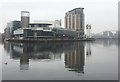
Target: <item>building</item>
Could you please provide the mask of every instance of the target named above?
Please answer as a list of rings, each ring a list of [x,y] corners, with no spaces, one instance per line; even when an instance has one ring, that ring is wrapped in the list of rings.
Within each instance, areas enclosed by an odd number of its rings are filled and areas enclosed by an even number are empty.
[[[84,34],[84,14],[83,9],[85,8],[76,8],[72,10],[67,12],[65,15],[65,28],[68,29],[74,30],[78,32],[78,38],[83,38]]]
[[[28,11],[22,11],[21,14],[21,28],[16,27],[19,29],[14,30],[14,31],[13,35],[14,34],[13,38],[18,39],[47,39],[58,38],[62,38],[62,39],[66,37],[69,38],[78,38],[77,35],[78,37],[78,32],[75,30],[68,29],[64,28],[61,28],[61,20],[49,21],[43,21],[45,22],[40,21],[36,21],[32,23],[29,23],[30,19],[29,15],[30,15]]]
[[[14,37],[14,31],[20,28],[21,28],[21,21],[14,20],[16,21],[11,21],[10,24],[10,28],[11,38]]]
[[[20,28],[21,28],[21,21],[13,20],[15,21],[12,21],[8,23],[7,24],[5,29],[4,30],[5,38],[8,39],[14,37],[14,31]]]
[[[35,20],[34,23],[48,23],[52,25],[50,27],[52,28],[57,27],[61,28],[62,25],[61,20],[62,19],[58,20]]]
[[[91,25],[87,24],[86,27],[86,38],[91,38]]]
[[[53,26],[54,27],[61,27],[62,26],[61,19],[59,20],[55,20]]]
[[[28,22],[30,21],[30,16],[29,18],[30,13],[27,11],[22,11],[21,14],[21,28],[15,30],[14,33],[14,38],[21,39],[33,39],[46,38],[50,38],[54,37],[54,33],[50,27],[48,27],[52,24],[46,23],[32,23]]]
[[[22,38],[27,39],[31,39],[29,38],[33,39],[46,38],[50,38],[54,37],[54,33],[50,27],[49,29],[49,25],[51,25],[52,24],[43,23],[45,24],[41,23],[30,23],[28,28],[21,28],[14,31],[14,33],[15,37],[13,38],[24,39]]]
[[[11,38],[10,27],[10,23],[7,23],[6,28],[4,30],[4,35],[5,39]]]
[[[29,28],[30,15],[31,14],[27,11],[21,11],[21,27],[24,28]]]
[[[16,27],[18,28],[14,30],[13,35],[15,36],[12,36],[14,40],[15,39],[28,39],[26,40],[33,39],[45,39],[43,38],[48,39],[56,38],[59,39],[57,38],[62,39],[77,39],[81,38],[80,39],[84,37],[84,16],[83,9],[85,8],[77,8],[71,11],[68,12],[70,13],[67,13],[66,17],[69,17],[69,15],[73,15],[73,19],[75,20],[71,20],[71,23],[65,25],[68,26],[73,25],[70,27],[63,28],[61,27],[62,23],[61,25],[61,20],[50,21],[44,22],[39,21],[31,23],[30,22],[30,13],[27,11],[22,11],[21,14],[21,28]],[[75,19],[74,17],[75,15]],[[65,19],[67,20],[69,19]],[[67,22],[69,21],[65,21]]]

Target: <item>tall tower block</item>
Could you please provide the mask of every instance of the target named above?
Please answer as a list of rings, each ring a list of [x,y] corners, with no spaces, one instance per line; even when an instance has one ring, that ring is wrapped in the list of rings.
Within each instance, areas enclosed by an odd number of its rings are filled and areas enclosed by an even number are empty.
[[[30,14],[28,11],[21,11],[21,27],[24,28],[29,28],[29,24],[30,16],[29,18]]]

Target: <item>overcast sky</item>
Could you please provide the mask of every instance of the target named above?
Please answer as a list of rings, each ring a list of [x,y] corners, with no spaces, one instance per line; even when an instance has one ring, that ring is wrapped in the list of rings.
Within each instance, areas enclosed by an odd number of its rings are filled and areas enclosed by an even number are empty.
[[[64,22],[64,17],[66,12],[75,8],[82,7],[86,8],[84,9],[85,19],[85,23],[88,23],[92,25],[92,32],[94,33],[101,32],[107,30],[117,30],[118,28],[118,1],[120,0],[1,0],[0,5],[0,12],[1,10],[0,17],[0,32],[4,32],[4,29],[7,23],[8,22],[14,20],[20,20],[20,16],[21,12],[22,11],[26,10],[30,12],[30,20],[31,22],[35,20],[51,20],[62,19],[62,23],[63,21]],[[63,27],[64,27],[64,23],[63,23]]]

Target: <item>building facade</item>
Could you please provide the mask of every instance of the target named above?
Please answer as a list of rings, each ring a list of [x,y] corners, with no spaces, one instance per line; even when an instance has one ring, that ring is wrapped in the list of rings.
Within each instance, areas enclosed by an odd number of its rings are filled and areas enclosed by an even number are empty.
[[[84,36],[84,16],[83,9],[85,8],[77,8],[75,9],[74,9],[68,12],[66,15],[67,19],[66,17],[66,28],[62,28],[61,25],[61,20],[55,20],[53,23],[39,22],[30,23],[30,13],[27,11],[22,11],[21,14],[21,21],[20,23],[21,27],[18,27],[16,26],[13,31],[14,31],[13,34],[15,36],[12,36],[13,40],[14,38],[17,39],[41,39],[46,38],[44,39],[51,38],[49,39],[54,38],[60,38],[65,39],[63,38],[70,39],[74,39],[83,38]]]
[[[14,31],[20,28],[21,28],[21,21],[14,20],[16,21],[11,21],[10,24],[10,30],[11,38],[14,37]]]
[[[4,35],[5,39],[7,39],[11,37],[10,28],[10,23],[7,23],[6,28],[4,30]]]
[[[30,15],[31,14],[27,11],[21,11],[21,27],[24,28],[29,28]]]
[[[22,38],[27,39],[33,39],[46,38],[53,38],[54,37],[54,33],[50,27],[49,29],[49,25],[51,24],[47,24],[43,23],[45,24],[41,23],[30,23],[28,28],[21,28],[14,31],[15,38],[20,39],[24,39]]]
[[[74,30],[78,32],[78,38],[83,38],[84,34],[84,11],[83,13],[84,8],[76,8],[72,10],[67,12],[65,15],[65,28],[68,29]]]
[[[86,38],[91,38],[91,25],[87,24],[86,27]]]
[[[46,23],[32,23],[28,22],[30,21],[30,15],[29,17],[30,13],[27,11],[22,11],[21,14],[21,28],[19,28],[15,30],[14,31],[14,38],[21,39],[32,39],[45,38],[54,37],[54,32],[48,27],[52,24]]]

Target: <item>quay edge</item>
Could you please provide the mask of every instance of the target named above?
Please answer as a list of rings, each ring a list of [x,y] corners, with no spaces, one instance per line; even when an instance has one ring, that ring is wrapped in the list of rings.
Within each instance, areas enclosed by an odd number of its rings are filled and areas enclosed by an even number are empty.
[[[8,39],[4,41],[13,42],[25,43],[28,42],[72,42],[85,41],[95,41],[95,39],[92,38],[88,39]]]

